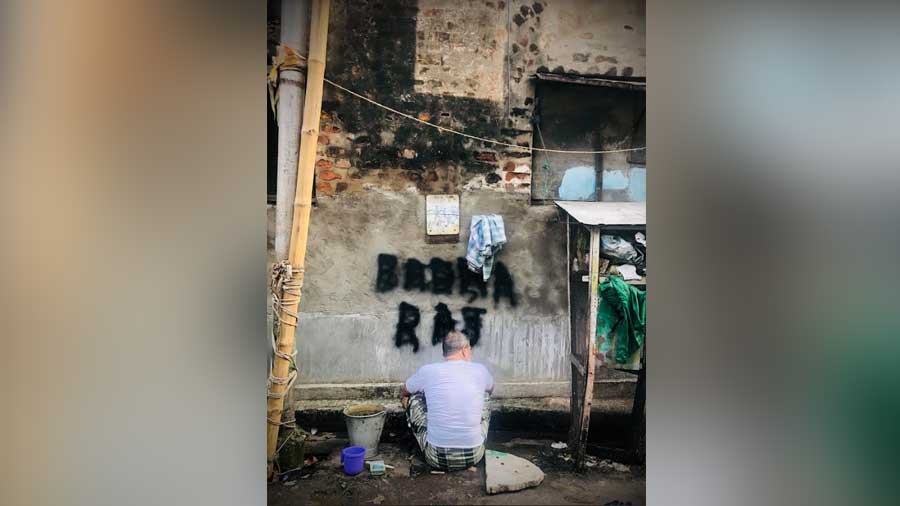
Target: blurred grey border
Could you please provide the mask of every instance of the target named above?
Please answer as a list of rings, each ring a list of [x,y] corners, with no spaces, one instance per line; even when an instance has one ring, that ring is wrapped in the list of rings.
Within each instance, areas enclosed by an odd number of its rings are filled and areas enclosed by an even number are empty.
[[[0,505],[261,505],[266,503],[265,465],[266,340],[265,307],[266,259],[265,161],[266,153],[266,2],[210,1],[180,2],[38,1],[3,3],[0,56],[2,114],[0,201],[4,231],[0,277],[4,285],[2,375],[3,471],[0,475]]]
[[[897,504],[900,396],[898,301],[898,218],[900,214],[900,55],[900,2],[691,2],[649,1],[647,10],[648,98],[648,230],[654,240],[648,303],[647,497],[650,505],[813,504]]]
[[[264,504],[265,253],[263,72],[265,3],[261,2],[37,2],[2,3],[0,187],[4,236],[0,277],[4,285],[2,377],[4,454],[0,493],[1,504]],[[649,2],[647,7],[648,65],[649,225],[653,239],[648,358],[648,503],[658,505],[829,504],[897,504],[900,397],[897,293],[900,46],[898,2]]]

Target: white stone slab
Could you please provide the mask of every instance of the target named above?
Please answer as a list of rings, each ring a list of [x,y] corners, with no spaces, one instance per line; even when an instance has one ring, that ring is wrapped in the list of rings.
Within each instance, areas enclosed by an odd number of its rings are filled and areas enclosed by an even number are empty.
[[[538,467],[527,460],[508,453],[487,450],[485,455],[486,475],[486,490],[488,494],[516,491],[539,485],[544,480],[544,474]]]

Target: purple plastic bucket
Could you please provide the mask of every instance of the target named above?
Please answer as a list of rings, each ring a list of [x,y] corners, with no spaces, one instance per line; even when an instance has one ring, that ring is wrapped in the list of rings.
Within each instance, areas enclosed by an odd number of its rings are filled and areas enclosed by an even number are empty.
[[[364,458],[366,450],[364,447],[358,446],[351,446],[342,450],[341,455],[341,461],[343,464],[344,472],[349,475],[355,475],[361,473],[364,467]]]

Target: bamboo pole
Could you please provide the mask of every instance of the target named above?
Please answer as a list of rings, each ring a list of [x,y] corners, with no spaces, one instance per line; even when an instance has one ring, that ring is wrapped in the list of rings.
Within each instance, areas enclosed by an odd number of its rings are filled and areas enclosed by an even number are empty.
[[[271,374],[272,380],[267,405],[267,452],[269,477],[273,471],[273,462],[284,405],[284,397],[290,372],[290,356],[294,350],[297,310],[301,298],[312,196],[315,160],[321,112],[329,16],[330,0],[313,0],[310,21],[310,44],[307,69],[307,85],[302,124],[298,168],[298,182],[294,202],[292,230],[288,258],[292,273],[291,280],[296,291],[282,296],[282,307],[279,316],[282,320]]]

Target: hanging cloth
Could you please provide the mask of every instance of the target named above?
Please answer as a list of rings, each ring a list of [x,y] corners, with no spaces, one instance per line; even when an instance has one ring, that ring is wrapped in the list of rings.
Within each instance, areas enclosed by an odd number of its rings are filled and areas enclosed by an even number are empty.
[[[472,272],[482,272],[484,281],[490,279],[496,255],[507,241],[503,219],[500,215],[493,214],[491,215],[472,215],[469,238],[466,256],[468,267]]]
[[[627,283],[619,276],[610,276],[598,286],[600,298],[597,313],[597,331],[596,340],[601,354],[605,355],[613,346],[613,332],[618,326],[614,357],[615,363],[622,364],[628,362],[632,354],[643,345],[646,332],[646,293]]]

